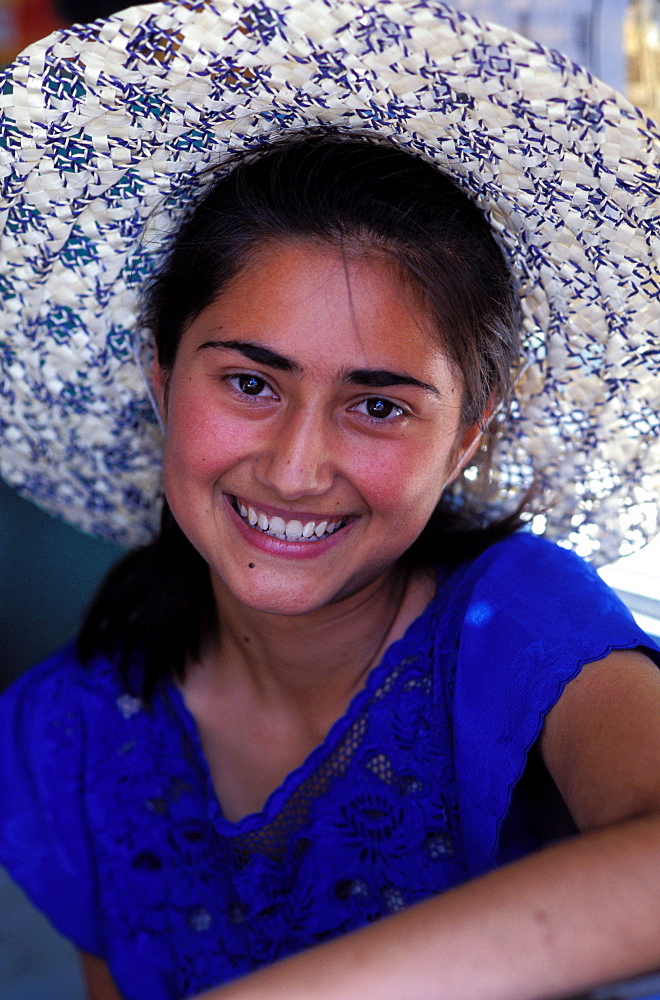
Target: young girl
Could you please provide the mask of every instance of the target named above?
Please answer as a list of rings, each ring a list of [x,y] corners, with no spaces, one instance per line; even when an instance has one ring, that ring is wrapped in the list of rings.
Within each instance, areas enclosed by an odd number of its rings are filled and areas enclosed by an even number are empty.
[[[587,232],[571,241],[556,220],[566,209],[567,186],[550,169],[566,171],[572,139],[554,153],[558,106],[597,148],[596,86],[589,80],[577,111],[570,85],[545,112],[546,138],[531,123],[502,166],[502,92],[492,82],[509,59],[509,97],[524,66],[548,69],[538,48],[441,8],[334,8],[284,4],[265,9],[165,3],[57,36],[28,53],[10,73],[4,297],[15,340],[5,344],[6,441],[3,471],[21,489],[89,529],[136,538],[152,518],[153,435],[136,375],[138,316],[153,338],[152,393],[163,430],[162,529],[112,570],[89,612],[78,641],[16,683],[2,700],[0,860],[80,950],[91,1000],[207,998],[526,998],[562,995],[660,965],[660,699],[659,652],[580,557],[520,528],[531,515],[578,542],[632,529],[636,506],[624,500],[618,529],[614,513],[620,486],[657,436],[652,328],[658,322],[657,277],[643,191],[652,136],[623,104],[620,117],[637,128],[635,186],[624,163],[619,190],[602,156],[582,157],[573,194]],[[364,95],[375,52],[391,119],[403,93],[412,124],[395,140]],[[540,849],[554,835],[534,802],[550,795],[580,835]],[[429,88],[409,89],[410,65],[419,81],[433,79],[435,106],[451,84],[454,96],[421,140]],[[302,128],[286,122],[282,103],[294,87],[296,112],[313,105]],[[217,123],[219,85],[240,130],[229,135]],[[529,199],[522,151],[535,164],[541,211]],[[167,216],[165,250],[154,248],[154,204]],[[658,483],[652,467],[634,497],[651,505]],[[527,110],[537,107],[538,77],[528,81]],[[66,461],[54,462],[58,439],[65,439]],[[109,103],[101,122],[92,101]],[[472,71],[462,65],[472,39]]]

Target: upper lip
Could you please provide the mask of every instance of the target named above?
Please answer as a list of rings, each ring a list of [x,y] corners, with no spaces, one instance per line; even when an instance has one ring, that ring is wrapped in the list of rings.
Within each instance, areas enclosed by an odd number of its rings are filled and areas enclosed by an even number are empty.
[[[229,500],[238,502],[247,508],[252,507],[257,513],[262,512],[268,517],[278,516],[286,522],[293,520],[300,520],[303,524],[313,521],[317,523],[324,521],[332,522],[343,520],[354,515],[338,512],[320,512],[299,511],[291,508],[285,509],[272,506],[259,501],[249,500],[237,494],[226,494]]]

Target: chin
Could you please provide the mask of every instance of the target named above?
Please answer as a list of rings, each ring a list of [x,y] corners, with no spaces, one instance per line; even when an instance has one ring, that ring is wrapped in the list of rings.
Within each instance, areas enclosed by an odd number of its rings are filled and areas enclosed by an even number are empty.
[[[310,585],[309,579],[295,579],[295,573],[270,580],[262,578],[256,565],[252,570],[246,567],[245,572],[238,581],[213,573],[218,586],[214,587],[221,617],[223,600],[230,594],[235,601],[255,612],[281,616],[296,617],[315,613],[358,595],[389,573],[395,566],[379,566],[346,579],[338,580],[335,586],[326,577],[322,586],[315,590]],[[254,574],[252,582],[249,574]]]
[[[308,593],[300,595],[284,594],[279,593],[247,594],[234,592],[234,595],[241,605],[258,613],[286,617],[298,617],[313,613],[335,602],[335,598],[321,597],[315,601]]]

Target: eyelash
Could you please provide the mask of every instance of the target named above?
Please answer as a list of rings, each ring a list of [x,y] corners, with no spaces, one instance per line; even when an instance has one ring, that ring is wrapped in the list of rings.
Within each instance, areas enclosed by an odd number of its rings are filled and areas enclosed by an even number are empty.
[[[383,426],[407,415],[407,411],[400,405],[385,397],[374,395],[365,398],[350,408],[354,412],[359,412],[371,425]],[[240,372],[224,376],[223,381],[227,382],[241,396],[250,400],[278,398],[276,393],[265,378],[254,373],[246,372]],[[383,403],[392,409],[385,416],[376,417],[358,408],[374,403]],[[240,380],[252,380],[256,383],[260,383],[261,387],[259,393],[250,393],[240,386]],[[270,389],[271,394],[264,396],[261,391],[265,388]]]
[[[272,388],[265,378],[254,373],[246,372],[241,372],[230,374],[223,377],[223,381],[227,382],[237,393],[246,398],[251,400],[255,400],[267,398],[277,398],[277,394]],[[239,384],[240,380],[253,380],[261,384],[261,389],[266,388],[270,389],[271,395],[263,396],[261,391],[258,393],[250,393],[241,388]]]
[[[365,406],[371,403],[384,403],[392,409],[386,416],[376,417],[366,412],[361,411],[363,416],[373,424],[381,425],[392,422],[398,418],[406,416],[406,411],[399,405],[390,400],[385,397],[375,396],[371,396],[362,400],[351,409],[358,411],[358,407]]]

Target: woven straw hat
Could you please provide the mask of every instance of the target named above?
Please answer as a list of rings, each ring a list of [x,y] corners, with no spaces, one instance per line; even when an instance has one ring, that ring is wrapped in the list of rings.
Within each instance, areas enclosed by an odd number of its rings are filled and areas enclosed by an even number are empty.
[[[452,177],[484,211],[508,257],[523,307],[524,357],[513,406],[491,447],[490,463],[475,461],[455,489],[492,518],[513,507],[535,477],[551,506],[545,531],[603,562],[646,541],[657,529],[660,491],[660,137],[656,128],[619,95],[555,52],[430,0],[183,0],[167,0],[54,34],[25,51],[6,73],[1,90],[0,218],[3,229],[0,264],[0,474],[20,492],[84,530],[129,545],[149,540],[158,522],[160,436],[143,375],[149,352],[148,332],[139,328],[139,290],[165,251],[181,213],[200,195],[202,169],[289,130],[323,125],[366,132],[427,158]]]

